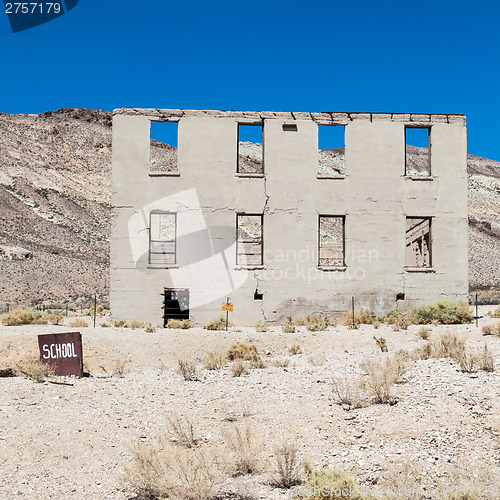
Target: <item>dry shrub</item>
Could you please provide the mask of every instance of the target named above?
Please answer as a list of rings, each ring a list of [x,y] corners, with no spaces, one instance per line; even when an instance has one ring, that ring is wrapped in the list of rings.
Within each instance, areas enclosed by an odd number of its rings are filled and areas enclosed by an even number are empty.
[[[204,326],[204,329],[209,330],[221,331],[226,329],[226,317],[223,315],[221,315],[216,318],[212,320]],[[228,326],[232,326],[230,322],[228,322]]]
[[[295,343],[288,349],[288,352],[293,355],[301,354],[302,353],[302,349],[300,345],[301,344]]]
[[[426,340],[430,337],[431,333],[431,329],[423,326],[418,329],[417,334],[421,339]]]
[[[231,364],[231,372],[233,377],[240,377],[240,376],[248,374],[248,370],[245,364],[240,360],[239,360]]]
[[[124,320],[115,320],[114,323],[114,327],[117,328],[122,328],[126,327],[126,321]]]
[[[40,362],[40,359],[35,356],[28,356],[15,364],[15,371],[16,376],[22,376],[39,383],[44,382],[46,378],[54,374],[54,368],[49,364]]]
[[[42,325],[47,324],[49,319],[49,315],[45,313],[39,311],[35,311],[26,309],[17,308],[1,316],[1,320],[3,325],[7,326],[36,325]]]
[[[295,327],[292,316],[288,316],[287,319],[287,323],[284,325],[282,325],[282,332],[285,333],[294,333],[295,331]]]
[[[300,482],[299,467],[298,450],[296,442],[283,441],[274,447],[273,454],[275,462],[275,468],[274,484],[279,487],[288,489]]]
[[[495,318],[500,318],[500,305],[499,305],[496,310],[492,311],[488,313],[489,316]]]
[[[135,320],[131,320],[130,323],[129,327],[133,329],[140,329],[144,328],[145,325],[144,322],[142,322]]]
[[[173,329],[188,329],[192,327],[192,324],[190,320],[186,319],[182,320],[174,319],[169,319],[166,324],[166,328]]]
[[[366,390],[373,399],[373,403],[388,404],[392,404],[397,401],[393,393],[394,386],[401,378],[407,370],[411,363],[410,358],[406,359],[398,353],[394,355],[363,362],[360,366],[365,373],[361,381],[361,387]]]
[[[123,377],[127,370],[127,366],[132,360],[130,359],[122,358],[118,358],[113,360],[113,374],[116,375],[121,378]]]
[[[108,322],[104,322],[100,324],[100,327],[107,328],[109,328],[111,326]]]
[[[294,325],[299,326],[306,326],[307,322],[307,318],[305,317],[297,317],[293,322]]]
[[[60,313],[58,314],[49,314],[48,317],[48,321],[53,325],[60,325],[63,319],[64,319],[64,315]]]
[[[379,321],[381,320],[375,320],[372,324],[374,328],[375,329],[377,329],[383,324]]]
[[[368,309],[362,308],[358,311],[355,311],[354,316],[354,325],[367,324],[372,324],[379,321],[379,319],[374,312]],[[352,326],[353,322],[353,316],[352,311],[348,311],[343,314],[342,320],[342,324],[349,326]]]
[[[226,432],[226,440],[229,448],[233,454],[233,476],[247,475],[257,472],[259,464],[259,458],[262,448],[262,443],[255,435],[249,425],[243,427],[236,425],[230,430]]]
[[[396,331],[401,330],[407,330],[409,326],[413,323],[413,319],[411,315],[407,314],[403,314],[396,318],[392,324],[392,329]]]
[[[443,358],[447,357],[459,361],[464,355],[466,350],[465,345],[465,339],[454,332],[449,331],[440,335],[439,339],[434,344],[434,357]]]
[[[500,322],[495,325],[496,324],[488,324],[483,326],[482,329],[482,333],[485,335],[499,335],[500,337]]]
[[[226,350],[226,357],[231,361],[237,360],[252,361],[256,361],[260,359],[256,345],[251,343],[238,341],[233,341]]]
[[[227,361],[226,356],[222,353],[218,353],[212,350],[202,361],[202,366],[207,370],[218,370],[223,368]]]
[[[290,360],[289,359],[285,359],[279,360],[281,359],[276,359],[271,363],[276,367],[285,368],[289,366],[290,362]]]
[[[265,321],[260,321],[256,323],[255,328],[256,332],[267,332],[268,330],[267,325]]]
[[[339,469],[315,468],[308,462],[304,462],[304,471],[306,479],[302,484],[293,490],[293,499],[308,500],[319,499],[343,500],[347,497],[352,500],[363,500],[376,499],[373,496],[362,491],[352,475]]]
[[[85,328],[89,326],[87,322],[86,321],[79,318],[76,318],[70,322],[68,326],[72,328]]]
[[[495,370],[495,362],[494,358],[488,348],[485,344],[479,360],[480,369],[487,372],[494,372]]]
[[[307,330],[312,331],[326,331],[329,326],[334,326],[335,322],[330,318],[326,315],[321,315],[317,316],[311,315],[306,316],[306,326]]]
[[[360,386],[359,382],[354,382],[347,376],[343,378],[333,378],[333,393],[334,403],[340,405],[346,405],[352,408],[359,408],[363,406],[363,397],[360,390]]]
[[[147,333],[155,333],[156,331],[156,327],[155,327],[150,323],[149,322],[145,324],[144,331]]]
[[[199,440],[196,436],[193,423],[188,416],[181,416],[177,414],[168,417],[169,426],[173,437],[173,441],[186,448],[192,448],[198,445]]]
[[[439,324],[462,324],[471,323],[473,320],[473,315],[469,306],[466,301],[461,301],[455,302],[443,300],[438,302],[420,306],[413,308],[412,313],[415,324],[431,324],[436,321]]]
[[[194,362],[187,360],[178,359],[178,371],[186,381],[194,381],[198,380],[196,364]]]
[[[480,357],[478,354],[465,351],[458,361],[458,362],[462,371],[468,373],[476,373],[479,369]]]
[[[400,317],[400,316],[399,312],[393,309],[387,312],[383,319],[383,322],[390,325],[395,324]]]
[[[216,492],[216,486],[222,476],[222,468],[216,453],[207,447],[192,449],[179,449],[171,446],[163,440],[159,440],[154,446],[142,444],[137,445],[132,451],[133,461],[133,466],[128,472],[127,482],[130,484],[136,499],[143,500],[170,499],[175,500],[206,500],[213,499]]]

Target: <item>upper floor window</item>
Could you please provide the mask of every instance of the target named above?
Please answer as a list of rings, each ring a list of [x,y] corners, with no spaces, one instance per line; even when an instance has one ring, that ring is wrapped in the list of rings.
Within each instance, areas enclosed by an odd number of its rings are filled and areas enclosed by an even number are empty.
[[[410,176],[431,176],[431,127],[415,127],[405,126],[405,175]]]
[[[343,178],[346,172],[345,151],[345,126],[339,125],[318,125],[318,176],[323,177]]]
[[[237,163],[237,173],[244,174],[248,174],[263,175],[264,171],[263,156],[263,125],[250,125],[238,124],[238,140]]]
[[[150,175],[170,175],[178,173],[177,152],[178,122],[164,122],[150,121]]]

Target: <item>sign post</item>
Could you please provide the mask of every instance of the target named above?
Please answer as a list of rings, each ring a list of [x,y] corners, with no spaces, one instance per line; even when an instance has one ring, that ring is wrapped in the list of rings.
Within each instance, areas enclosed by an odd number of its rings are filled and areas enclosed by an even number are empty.
[[[227,297],[227,302],[223,302],[222,307],[222,311],[225,311],[226,313],[226,332],[228,329],[228,315],[229,311],[232,312],[233,312],[233,305],[234,304],[230,303],[230,299],[231,298]]]
[[[69,332],[71,333],[49,334],[39,335],[38,339],[40,354],[40,361],[45,364],[50,364],[54,369],[54,375],[63,376],[70,376],[83,377],[83,358],[81,332]]]

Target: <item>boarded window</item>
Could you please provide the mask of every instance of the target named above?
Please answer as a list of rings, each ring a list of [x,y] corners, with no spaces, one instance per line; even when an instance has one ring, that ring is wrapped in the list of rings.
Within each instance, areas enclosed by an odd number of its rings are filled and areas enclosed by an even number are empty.
[[[166,265],[174,265],[176,262],[176,213],[154,212],[150,214],[150,231],[149,264]]]
[[[405,175],[414,176],[431,176],[431,171],[430,136],[431,128],[405,127],[405,148],[406,160]]]
[[[344,236],[345,216],[319,216],[319,266],[345,266],[344,255]]]
[[[263,215],[237,214],[237,265],[246,266],[259,266],[263,264]]]
[[[319,157],[318,174],[328,176],[344,176],[346,171],[345,156],[345,126],[328,126],[318,125],[318,143],[319,149],[318,153]]]
[[[238,127],[238,158],[237,171],[238,173],[255,174],[263,174],[263,127],[256,125],[240,125]]]
[[[423,268],[431,266],[431,218],[422,218],[408,217],[406,220],[406,266],[410,267]]]
[[[150,159],[151,163],[150,172],[158,174],[173,172],[178,172],[177,157],[177,137],[178,123],[174,122],[159,122],[151,121],[150,138]]]

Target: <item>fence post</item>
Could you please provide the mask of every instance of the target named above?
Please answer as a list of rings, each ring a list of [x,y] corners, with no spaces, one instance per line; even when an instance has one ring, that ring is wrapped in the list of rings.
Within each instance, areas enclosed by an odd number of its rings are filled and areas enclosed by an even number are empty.
[[[97,306],[96,297],[96,293],[94,296],[94,318],[93,325],[95,329],[96,323],[96,310]]]

